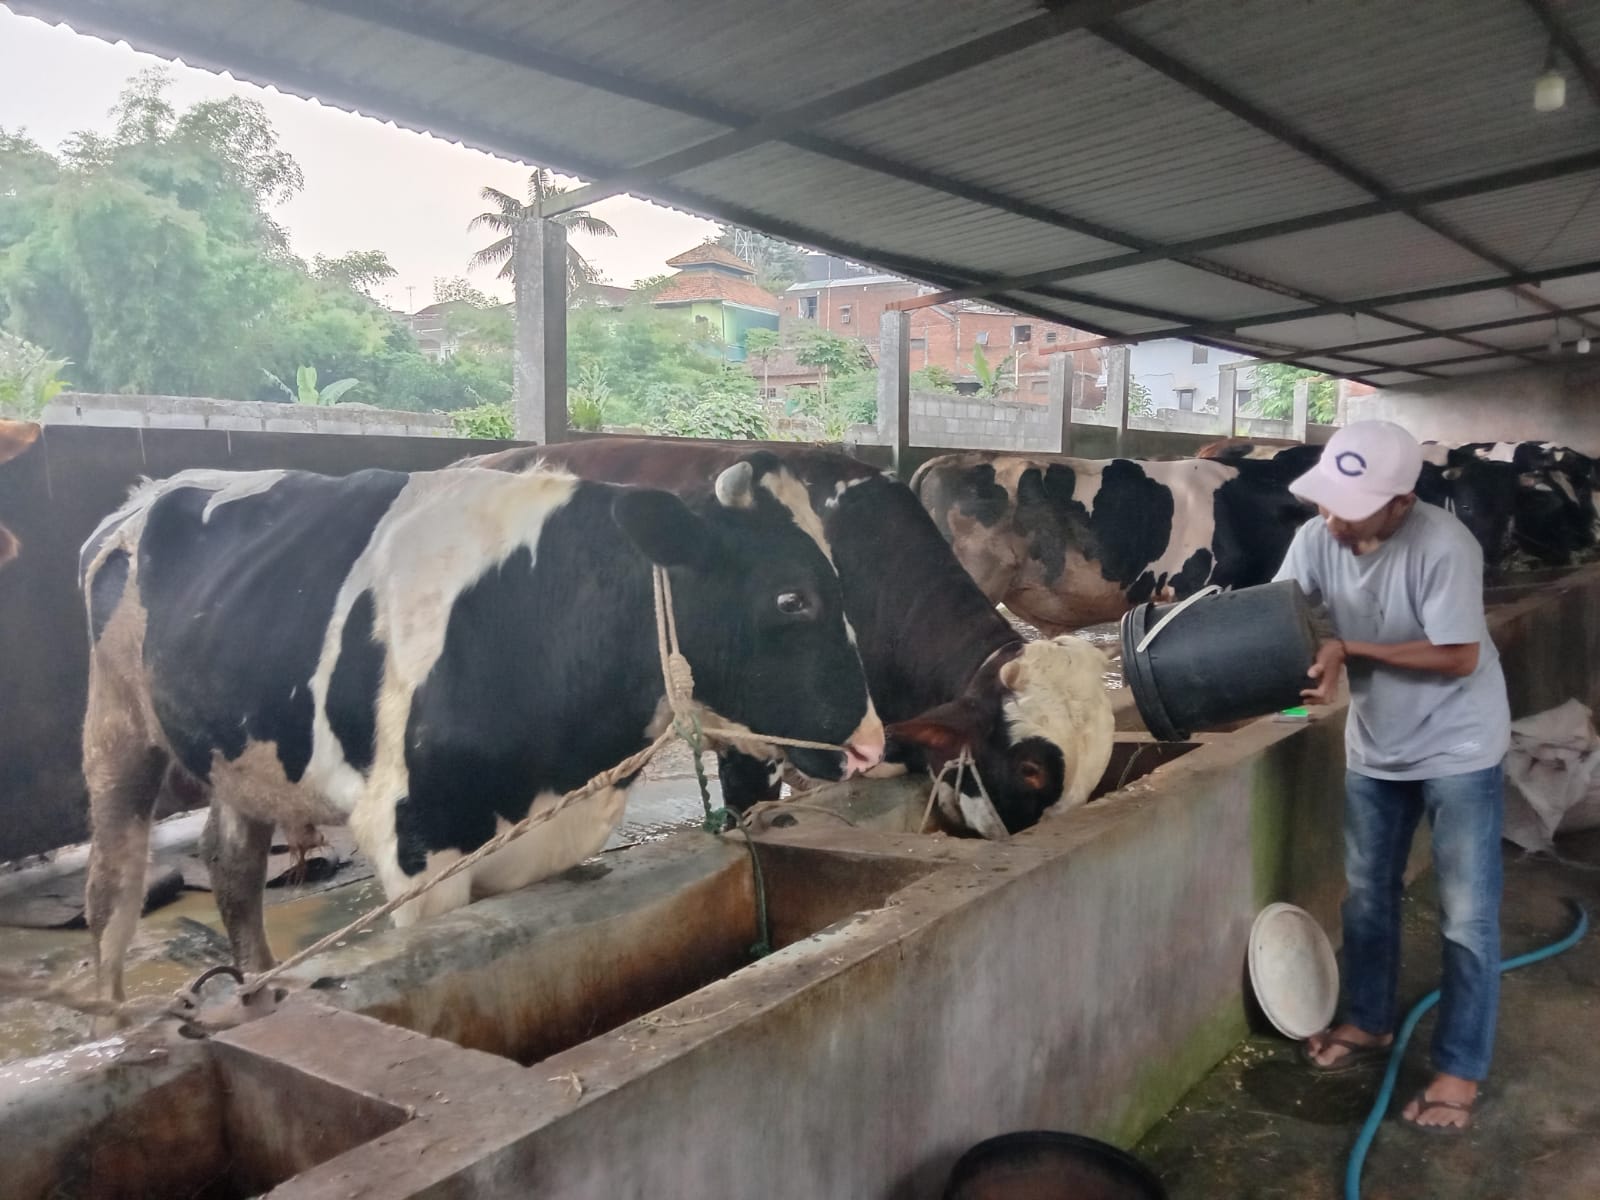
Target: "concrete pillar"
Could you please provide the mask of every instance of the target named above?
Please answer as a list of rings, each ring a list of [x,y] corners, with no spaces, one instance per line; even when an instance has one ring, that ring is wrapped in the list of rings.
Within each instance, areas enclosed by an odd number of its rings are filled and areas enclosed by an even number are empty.
[[[1071,436],[1073,399],[1072,390],[1075,361],[1074,355],[1067,350],[1051,355],[1048,361],[1047,387],[1049,420],[1059,428],[1058,453],[1071,454]]]
[[[1310,376],[1296,380],[1293,392],[1293,409],[1290,432],[1290,438],[1302,443],[1306,440],[1309,408],[1309,392],[1314,380]]]
[[[513,230],[513,259],[515,266],[516,327],[514,393],[515,421],[518,439],[539,444],[551,444],[565,440],[568,431],[566,353],[567,329],[567,241],[565,228],[554,222],[531,217],[517,221]]]
[[[1218,411],[1223,437],[1235,437],[1236,419],[1237,368],[1233,365],[1225,365],[1218,369]]]
[[[1125,456],[1129,414],[1131,348],[1125,344],[1108,348],[1106,360],[1107,376],[1106,402],[1110,411],[1117,418],[1116,454],[1119,458]]]
[[[909,356],[910,312],[889,310],[881,314],[878,353],[877,416],[880,444],[891,448],[894,470],[903,476],[910,442],[910,367]]]

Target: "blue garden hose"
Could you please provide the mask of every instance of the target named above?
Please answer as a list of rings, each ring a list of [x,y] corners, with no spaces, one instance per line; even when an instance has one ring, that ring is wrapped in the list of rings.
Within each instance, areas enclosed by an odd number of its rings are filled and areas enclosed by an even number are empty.
[[[1385,1075],[1376,1099],[1348,1160],[1344,1192],[1345,1200],[1360,1200],[1360,1178],[1365,1159],[1391,1101],[1406,1045],[1420,1020],[1440,999],[1440,991],[1436,989],[1419,1001],[1408,1014],[1393,1045]],[[1577,918],[1573,929],[1563,938],[1540,949],[1503,961],[1499,969],[1502,974],[1560,954],[1574,947],[1587,933],[1589,918],[1583,906],[1574,900],[1567,899]]]

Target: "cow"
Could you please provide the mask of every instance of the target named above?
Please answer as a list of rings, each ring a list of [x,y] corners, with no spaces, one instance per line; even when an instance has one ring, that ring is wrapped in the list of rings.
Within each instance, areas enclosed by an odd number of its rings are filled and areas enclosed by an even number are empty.
[[[19,456],[31,447],[41,434],[41,427],[38,423],[0,419],[0,464]],[[0,522],[0,568],[5,567],[21,553],[21,542],[9,528]]]
[[[178,768],[212,803],[211,872],[216,898],[239,967],[259,971],[273,962],[262,921],[261,894],[272,830],[347,822],[391,898],[646,746],[669,722],[653,608],[653,567],[667,568],[680,640],[707,721],[844,748],[791,750],[796,765],[825,780],[873,767],[881,756],[884,736],[844,621],[839,581],[817,544],[742,466],[723,472],[705,501],[692,506],[661,490],[617,488],[555,473],[361,471],[342,478],[291,471],[190,471],[141,487],[89,537],[79,561],[92,653],[83,741],[92,833],[86,904],[101,995],[122,999],[122,959],[140,910],[152,807],[164,772]],[[588,797],[395,912],[399,926],[558,873],[598,851],[623,814],[629,780]]]
[[[478,466],[513,471],[555,464],[587,478],[668,488],[688,497],[701,496],[720,472],[741,461],[755,462],[758,484],[780,498],[829,545],[843,590],[845,612],[856,634],[873,700],[890,729],[886,760],[915,772],[941,772],[967,749],[978,771],[964,774],[960,791],[943,784],[936,791],[941,814],[952,829],[1000,836],[977,797],[980,779],[1005,833],[1031,827],[1046,811],[1062,812],[1086,802],[1109,762],[1114,718],[1102,683],[1106,657],[1081,639],[1026,642],[974,584],[909,489],[891,477],[845,454],[802,445],[764,453],[749,444],[615,438],[510,450],[465,461]],[[718,762],[725,803],[734,808],[778,797],[779,776],[769,763],[732,752]],[[796,489],[770,466],[779,460],[805,486]]]
[[[1181,599],[1209,585],[1240,588],[1270,581],[1297,529],[1314,511],[1290,495],[1287,485],[1297,467],[1293,460],[1193,459],[1162,462],[1075,459],[1058,455],[967,452],[931,459],[914,475],[911,487],[986,596],[1046,632],[1066,631],[1117,619],[1132,606],[1151,600]]]

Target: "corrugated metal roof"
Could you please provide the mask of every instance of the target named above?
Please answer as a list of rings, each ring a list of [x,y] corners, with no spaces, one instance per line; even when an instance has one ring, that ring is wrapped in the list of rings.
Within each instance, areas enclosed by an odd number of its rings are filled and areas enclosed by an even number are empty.
[[[1326,350],[1412,332],[1372,313],[1382,295],[1490,281],[1529,263],[1547,272],[1600,259],[1600,106],[1571,69],[1564,111],[1535,114],[1531,81],[1542,65],[1547,35],[1529,7],[1506,0],[1154,0],[1141,4],[1086,0],[1046,13],[1038,0],[929,4],[921,0],[811,0],[803,5],[724,0],[389,0],[11,0],[11,7],[235,76],[595,179],[636,172],[631,187],[666,204],[744,224],[946,288],[964,289],[1093,331],[1147,338],[1188,324],[1223,328],[1218,341],[1303,351],[1325,364],[1349,364]],[[1539,310],[1528,300],[1500,287],[1381,308],[1431,327],[1417,340],[1349,352],[1378,363],[1424,362],[1435,343],[1471,356],[1473,347],[1431,333]],[[1443,234],[1395,211],[1392,192],[1472,181],[1426,211],[1448,223]],[[1545,281],[1539,294],[1554,304],[1600,304],[1600,273]],[[1589,54],[1600,60],[1600,2],[1556,7]],[[1197,256],[1263,286],[1172,261]],[[789,111],[844,90],[850,98],[800,117]],[[697,148],[669,171],[636,174],[656,159]],[[1226,244],[1176,251],[1166,244],[1220,236]],[[1053,268],[1081,272],[1051,284],[1032,277]],[[726,135],[761,119],[765,135]],[[1084,12],[1104,19],[1092,32],[1081,27]],[[1526,168],[1521,178],[1482,180]]]

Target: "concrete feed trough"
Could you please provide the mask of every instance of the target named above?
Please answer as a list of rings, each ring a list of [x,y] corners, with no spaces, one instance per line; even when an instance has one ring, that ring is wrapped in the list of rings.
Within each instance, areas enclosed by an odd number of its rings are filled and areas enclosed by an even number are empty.
[[[1267,719],[1170,747],[1124,730],[1096,802],[1000,843],[916,834],[926,793],[912,782],[826,789],[756,832],[775,953],[751,963],[757,909],[749,856],[742,840],[689,832],[608,854],[573,876],[489,900],[407,931],[384,930],[302,966],[278,1012],[202,1041],[155,1029],[0,1070],[0,1134],[8,1147],[7,1196],[273,1194],[288,1197],[758,1195],[908,1197],[936,1194],[960,1151],[1008,1128],[1064,1128],[1128,1145],[1240,1038],[1247,1027],[1244,967],[1251,920],[1267,902],[1289,900],[1337,928],[1343,710],[1308,724]],[[1552,580],[1490,614],[1519,715],[1574,697],[1595,702],[1587,668],[1600,648],[1600,568]]]

